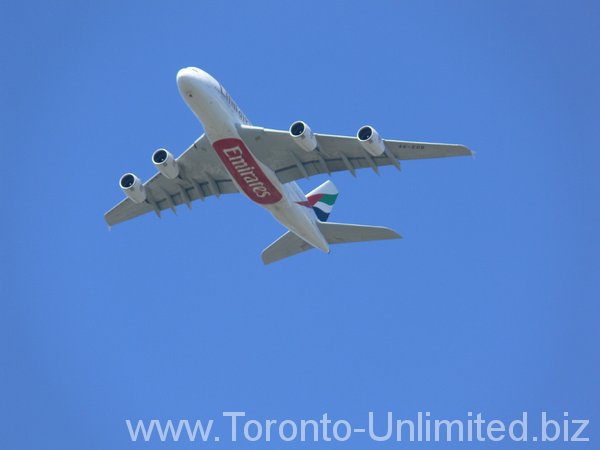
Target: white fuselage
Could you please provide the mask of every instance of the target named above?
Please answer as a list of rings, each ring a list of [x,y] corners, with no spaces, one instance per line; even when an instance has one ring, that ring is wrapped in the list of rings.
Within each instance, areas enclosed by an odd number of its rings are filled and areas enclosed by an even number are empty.
[[[300,205],[308,201],[296,182],[282,184],[274,172],[255,158],[248,146],[240,137],[238,130],[242,125],[250,125],[249,121],[220,83],[207,73],[199,69],[191,67],[180,70],[177,75],[177,83],[181,96],[203,125],[207,137],[224,167],[239,190],[251,200],[267,209],[280,223],[311,245],[329,253],[329,245],[317,226],[318,220],[312,208]]]

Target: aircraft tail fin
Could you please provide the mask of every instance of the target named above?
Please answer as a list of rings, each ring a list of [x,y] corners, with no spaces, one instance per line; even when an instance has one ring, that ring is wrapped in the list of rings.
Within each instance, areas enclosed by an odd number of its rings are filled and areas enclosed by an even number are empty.
[[[322,222],[318,224],[321,232],[329,244],[334,244],[369,241],[393,239],[401,238],[401,236],[393,230],[385,227]],[[261,256],[264,264],[269,264],[305,251],[314,248],[309,244],[292,232],[288,231],[263,251]]]
[[[338,190],[332,181],[328,180],[306,195],[306,197],[308,202],[313,209],[318,219],[322,222],[326,222],[333,208],[335,202],[338,196]]]

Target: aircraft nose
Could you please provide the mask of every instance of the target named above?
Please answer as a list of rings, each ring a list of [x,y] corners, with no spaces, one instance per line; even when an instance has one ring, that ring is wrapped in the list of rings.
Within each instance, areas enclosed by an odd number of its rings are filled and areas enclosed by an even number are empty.
[[[179,70],[177,74],[177,84],[179,89],[181,93],[187,97],[191,97],[192,93],[193,86],[194,72],[189,68],[184,68]]]

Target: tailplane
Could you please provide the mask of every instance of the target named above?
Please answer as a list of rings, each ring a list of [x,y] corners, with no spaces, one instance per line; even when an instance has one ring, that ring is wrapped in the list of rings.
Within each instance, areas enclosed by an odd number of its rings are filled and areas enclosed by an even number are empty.
[[[317,224],[321,232],[329,244],[334,244],[369,241],[395,239],[402,237],[393,230],[385,227],[322,222]],[[305,251],[314,248],[309,244],[292,232],[288,231],[263,251],[261,256],[264,264],[269,264]],[[307,197],[312,194],[312,191]]]

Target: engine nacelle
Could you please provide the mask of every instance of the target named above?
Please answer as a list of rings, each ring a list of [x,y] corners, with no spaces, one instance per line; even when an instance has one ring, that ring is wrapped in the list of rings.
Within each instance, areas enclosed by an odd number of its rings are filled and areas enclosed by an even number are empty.
[[[152,161],[156,167],[162,175],[169,179],[173,179],[179,176],[179,168],[177,162],[171,153],[164,149],[158,149],[153,153],[152,157]]]
[[[382,139],[377,131],[373,127],[369,126],[362,126],[357,133],[357,137],[361,145],[367,152],[373,156],[381,156],[385,151],[385,145]]]
[[[146,199],[146,192],[144,187],[140,179],[135,175],[131,173],[125,173],[120,179],[119,184],[121,188],[126,195],[130,199],[135,203],[143,203]]]
[[[308,125],[302,121],[295,121],[290,127],[289,132],[292,137],[298,146],[302,148],[305,152],[310,152],[314,151],[317,147],[317,141],[312,131]]]

